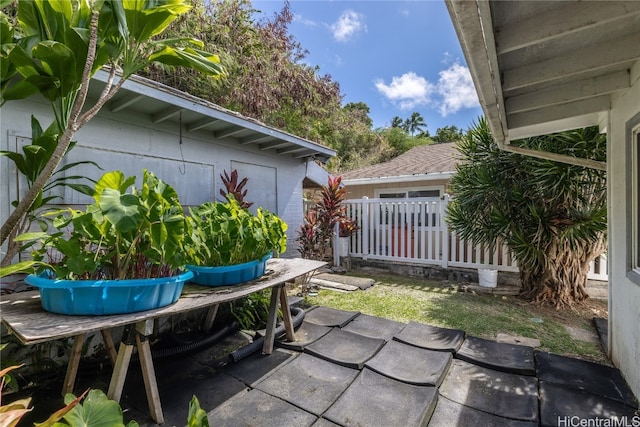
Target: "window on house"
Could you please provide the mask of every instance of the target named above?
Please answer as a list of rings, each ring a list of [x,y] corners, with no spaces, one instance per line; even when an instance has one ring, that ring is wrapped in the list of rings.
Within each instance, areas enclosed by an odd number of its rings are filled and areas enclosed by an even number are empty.
[[[441,193],[441,188],[433,188],[404,189],[390,189],[380,190],[376,191],[378,198],[410,198],[433,197],[440,197]]]
[[[627,193],[630,205],[627,211],[631,213],[628,225],[629,233],[628,246],[629,261],[628,263],[630,270],[627,275],[629,279],[640,285],[640,114],[637,114],[627,125],[627,141],[629,141],[629,147],[631,152],[629,158],[631,162],[630,169],[630,180],[628,188],[631,194]]]

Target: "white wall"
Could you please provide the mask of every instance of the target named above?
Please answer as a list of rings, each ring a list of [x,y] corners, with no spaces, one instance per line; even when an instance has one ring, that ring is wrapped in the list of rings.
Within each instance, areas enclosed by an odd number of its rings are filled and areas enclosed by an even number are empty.
[[[628,264],[628,249],[627,238],[631,232],[627,225],[628,221],[626,209],[627,198],[631,196],[631,182],[626,150],[630,142],[625,140],[625,125],[632,117],[640,112],[640,71],[637,66],[631,77],[636,80],[632,88],[614,102],[610,117],[608,149],[609,233],[609,276],[610,280],[609,309],[609,334],[611,358],[615,365],[619,367],[636,396],[640,396],[640,286],[627,278]]]
[[[183,133],[180,148],[177,124],[168,122],[152,123],[149,117],[127,111],[112,113],[104,108],[98,116],[78,132],[74,138],[78,142],[66,161],[91,160],[96,162],[105,170],[123,170],[124,174],[141,176],[143,168],[147,168],[176,189],[183,205],[196,205],[206,201],[220,199],[219,189],[223,187],[220,176],[224,169],[230,172],[233,166],[242,165],[251,176],[248,185],[247,200],[257,202],[253,209],[262,203],[267,208],[277,213],[289,226],[287,256],[298,256],[295,246],[296,233],[302,221],[302,182],[305,176],[306,166],[303,160],[260,150],[252,146],[243,146],[230,139],[214,140],[211,132]],[[45,128],[52,119],[47,102],[31,99],[27,101],[11,101],[4,105],[0,113],[1,137],[0,148],[15,150],[16,137],[31,137],[30,115],[35,114]],[[10,212],[10,202],[16,198],[15,170],[6,159],[0,159],[0,220],[4,220]],[[65,190],[65,202],[72,204],[85,204],[91,202],[89,198],[73,191]],[[68,172],[97,178],[104,172],[88,165]],[[266,174],[273,178],[259,180]]]

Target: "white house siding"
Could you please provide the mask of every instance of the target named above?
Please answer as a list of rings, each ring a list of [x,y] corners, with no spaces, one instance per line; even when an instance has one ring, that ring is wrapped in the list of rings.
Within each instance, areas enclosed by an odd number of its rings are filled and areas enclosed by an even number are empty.
[[[635,283],[627,278],[628,264],[628,252],[631,248],[627,245],[627,238],[633,231],[629,229],[626,208],[627,198],[632,198],[630,172],[626,152],[629,142],[625,138],[625,125],[634,116],[640,113],[640,69],[636,66],[635,72],[631,75],[633,87],[614,102],[610,116],[608,154],[609,204],[609,271],[610,283],[609,306],[609,336],[612,361],[620,368],[636,396],[640,396],[640,284]]]
[[[299,228],[302,218],[302,184],[306,170],[305,161],[285,155],[278,155],[272,151],[262,151],[254,146],[243,146],[230,139],[215,140],[211,132],[202,131],[191,133],[183,132],[181,154],[178,127],[168,122],[153,123],[148,116],[126,110],[116,113],[110,113],[107,106],[87,125],[78,132],[73,139],[79,142],[65,161],[94,160],[105,170],[122,170],[127,175],[141,176],[145,167],[178,190],[182,205],[189,206],[220,198],[219,189],[224,187],[219,176],[225,169],[228,173],[236,166],[249,176],[247,200],[259,202],[252,209],[257,208],[261,204],[278,214],[289,225],[287,257],[298,255],[295,246],[295,231]],[[25,101],[11,101],[4,105],[0,114],[2,134],[1,148],[15,150],[16,137],[31,137],[30,117],[33,113],[45,128],[52,119],[47,101],[30,99]],[[3,158],[0,164],[0,216],[5,219],[10,211],[10,202],[16,198],[16,171],[12,164]],[[64,198],[65,204],[82,205],[91,202],[89,198],[71,190],[66,190]],[[87,165],[68,172],[97,178],[104,172]]]

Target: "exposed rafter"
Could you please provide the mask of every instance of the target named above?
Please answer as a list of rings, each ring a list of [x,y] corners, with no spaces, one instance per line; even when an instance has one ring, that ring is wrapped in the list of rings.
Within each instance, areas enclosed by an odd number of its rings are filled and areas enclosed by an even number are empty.
[[[207,117],[205,117],[201,119],[187,125],[186,130],[191,133],[204,128],[217,122],[218,120],[213,118]]]
[[[607,94],[630,87],[630,74],[628,70],[623,70],[610,74],[576,81],[560,86],[556,86],[541,90],[532,91],[515,96],[506,98],[506,108],[511,114],[548,107],[573,101],[595,97],[600,95]]]
[[[600,69],[609,69],[613,66],[619,64],[621,69],[628,68],[640,55],[640,31],[625,36],[613,42],[609,41],[575,50],[555,57],[532,63],[527,62],[516,68],[503,70],[503,92],[547,82],[557,79],[564,79],[573,75],[578,76],[583,73],[588,73]]]
[[[118,99],[111,102],[110,105],[110,112],[115,113],[123,110],[139,101],[144,98],[144,95],[134,93],[130,93]]]
[[[496,27],[496,48],[499,55],[552,40],[582,31],[606,30],[615,25],[617,21],[640,15],[640,1],[623,3],[611,1],[599,2],[588,1],[584,2],[557,2],[558,7],[542,14],[533,16],[523,20]],[[593,19],[596,14],[598,19]]]
[[[165,109],[152,115],[151,121],[156,124],[169,119],[173,117],[178,115],[182,110],[182,108],[174,106]]]

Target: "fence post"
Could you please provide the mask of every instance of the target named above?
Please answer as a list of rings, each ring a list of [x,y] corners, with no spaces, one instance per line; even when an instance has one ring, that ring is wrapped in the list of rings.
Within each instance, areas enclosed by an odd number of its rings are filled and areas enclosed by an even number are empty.
[[[369,227],[369,208],[368,197],[364,195],[362,206],[362,225],[360,230],[361,236],[362,257],[365,261],[368,257],[369,251],[369,240],[372,233]]]
[[[340,250],[339,241],[339,229],[340,225],[338,221],[334,224],[333,237],[333,265],[337,267],[340,266],[340,257],[339,248]]]
[[[442,198],[442,203],[440,203],[440,226],[442,238],[442,243],[441,247],[442,253],[442,267],[447,269],[449,258],[449,233],[448,224],[445,219],[447,207],[449,200],[449,194],[444,194]]]

